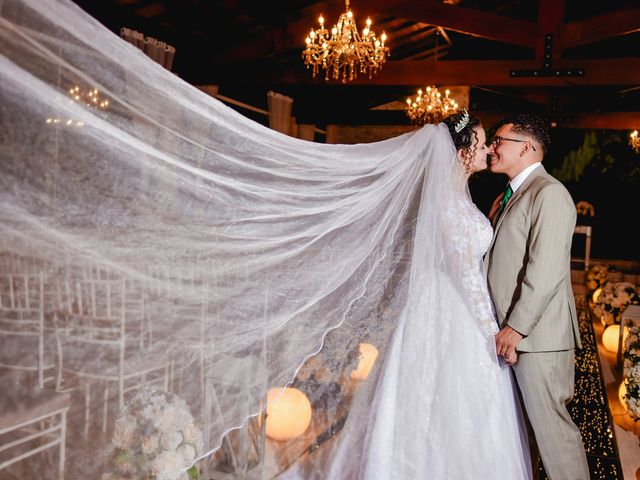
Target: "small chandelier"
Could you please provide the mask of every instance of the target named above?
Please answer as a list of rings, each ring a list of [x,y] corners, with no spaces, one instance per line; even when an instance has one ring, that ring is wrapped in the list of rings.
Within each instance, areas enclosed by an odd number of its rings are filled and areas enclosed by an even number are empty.
[[[389,55],[389,48],[385,47],[386,33],[382,33],[379,40],[371,29],[372,19],[367,18],[365,27],[360,35],[352,12],[349,7],[349,0],[345,0],[346,6],[346,12],[340,15],[338,22],[329,32],[324,26],[324,16],[319,17],[320,28],[316,30],[311,29],[305,41],[306,45],[302,57],[307,68],[312,68],[312,74],[314,78],[317,76],[319,68],[325,69],[325,80],[337,80],[341,77],[342,84],[357,77],[358,73],[367,74],[370,78],[379,71]]]
[[[425,91],[419,89],[415,99],[407,98],[406,113],[413,122],[421,125],[427,123],[438,123],[447,116],[456,112],[460,108],[456,101],[449,97],[450,90],[445,90],[444,97],[435,86],[428,86]]]
[[[67,102],[72,103],[78,103],[83,104],[87,107],[93,108],[99,110],[107,110],[109,106],[109,100],[100,96],[100,93],[96,88],[83,90],[80,86],[76,85],[72,87],[68,91],[70,98]],[[71,127],[82,127],[84,122],[70,118],[66,119],[55,117],[49,117],[45,120],[47,124],[60,124]]]
[[[632,147],[633,149],[636,153],[640,153],[640,138],[638,134],[638,130],[635,130],[629,134],[629,143]]]

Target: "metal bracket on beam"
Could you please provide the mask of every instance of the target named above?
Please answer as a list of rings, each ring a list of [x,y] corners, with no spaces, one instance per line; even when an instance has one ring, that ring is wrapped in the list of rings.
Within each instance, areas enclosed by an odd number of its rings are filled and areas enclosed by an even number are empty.
[[[544,69],[524,70],[511,70],[509,75],[513,78],[526,77],[581,77],[585,75],[585,68],[566,69],[542,68]]]
[[[585,69],[583,68],[568,69],[552,68],[552,57],[553,35],[547,33],[545,36],[543,68],[539,69],[521,70],[511,70],[510,75],[513,78],[528,77],[581,77],[585,75]]]
[[[552,65],[552,54],[553,38],[551,34],[545,34],[544,55],[544,69],[550,69]]]
[[[564,114],[560,115],[551,115],[550,119],[553,128],[559,124],[573,124],[578,123],[580,117],[576,114]]]

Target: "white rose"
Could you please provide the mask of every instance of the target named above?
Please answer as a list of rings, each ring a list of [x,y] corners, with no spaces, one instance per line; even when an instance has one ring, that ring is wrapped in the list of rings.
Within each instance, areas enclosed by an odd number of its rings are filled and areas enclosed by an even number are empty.
[[[120,470],[125,473],[134,473],[134,462],[133,464],[132,460],[128,460],[119,465]]]
[[[161,438],[160,442],[163,448],[171,451],[175,451],[178,446],[182,443],[183,439],[182,434],[178,432],[171,432],[167,433],[164,433]]]
[[[183,464],[185,467],[190,466],[193,462],[195,458],[196,452],[193,446],[186,444],[182,444],[178,449],[177,453],[181,455],[183,459]]]
[[[182,431],[184,438],[185,442],[191,443],[195,443],[198,434],[198,430],[194,425],[193,423],[189,423],[186,427],[184,427]]]
[[[155,436],[150,436],[148,437],[144,437],[142,441],[142,450],[144,454],[150,454],[154,452],[158,449],[159,445],[158,438]]]
[[[178,424],[181,429],[183,426],[193,422],[194,421],[193,417],[186,407],[186,404],[184,408],[182,408],[178,409],[177,416]],[[180,403],[184,404],[184,400]]]
[[[193,418],[189,412],[181,408],[178,408],[173,405],[167,405],[153,420],[154,426],[163,433],[181,430],[183,426],[193,422]]]
[[[147,420],[152,420],[157,417],[160,413],[161,411],[161,407],[151,404],[153,405],[148,405],[143,408],[142,413],[143,418]]]
[[[154,460],[152,464],[152,473],[156,476],[157,480],[178,480],[183,473],[182,457],[175,452],[169,451],[162,451]]]
[[[615,297],[611,303],[611,306],[615,308],[619,308],[623,305],[623,301],[619,298],[621,297]]]
[[[118,418],[115,423],[115,428],[113,438],[113,444],[118,448],[125,450],[129,449],[133,441],[137,423],[135,417],[127,414]]]

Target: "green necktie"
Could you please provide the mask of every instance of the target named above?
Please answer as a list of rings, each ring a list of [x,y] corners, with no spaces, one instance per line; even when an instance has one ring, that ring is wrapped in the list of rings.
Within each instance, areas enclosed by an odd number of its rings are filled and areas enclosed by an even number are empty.
[[[509,183],[506,188],[501,202],[499,208],[497,215],[500,215],[504,209],[504,208],[508,202],[508,201],[511,197],[513,193],[510,183]]]

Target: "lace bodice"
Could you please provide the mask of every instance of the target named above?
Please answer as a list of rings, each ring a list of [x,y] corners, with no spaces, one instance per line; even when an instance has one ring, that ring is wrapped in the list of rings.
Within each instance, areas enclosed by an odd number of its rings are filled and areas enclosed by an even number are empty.
[[[447,213],[445,217],[447,224],[445,230],[451,250],[447,253],[452,256],[449,262],[452,269],[453,281],[457,285],[471,312],[487,333],[493,334],[498,331],[494,308],[488,292],[487,284],[483,266],[483,257],[490,246],[493,234],[493,229],[488,219],[478,209],[468,197],[463,195]]]
[[[469,222],[467,230],[471,235],[468,239],[469,241],[469,247],[480,263],[482,263],[482,258],[490,246],[493,235],[493,229],[490,222],[480,210],[473,204],[467,206],[469,215]]]

